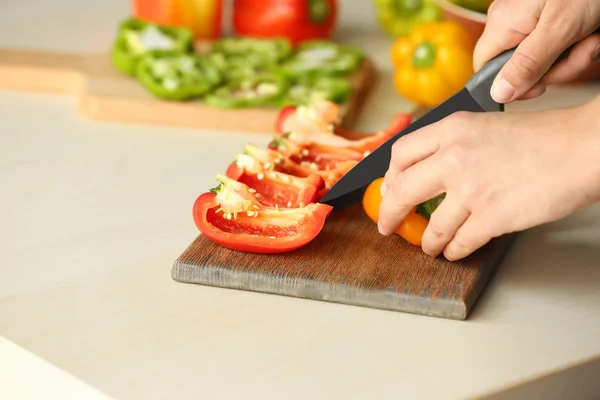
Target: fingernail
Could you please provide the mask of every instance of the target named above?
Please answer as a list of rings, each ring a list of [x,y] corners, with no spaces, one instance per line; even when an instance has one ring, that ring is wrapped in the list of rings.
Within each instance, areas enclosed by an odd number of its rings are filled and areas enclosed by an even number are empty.
[[[382,182],[381,186],[380,187],[380,193],[382,197],[386,195],[385,194],[387,190],[387,188],[385,182]]]
[[[494,100],[498,103],[505,103],[511,100],[515,93],[515,89],[506,79],[499,77],[494,83],[491,89],[491,95]]]
[[[593,63],[596,64],[600,64],[600,45],[597,47],[596,47],[592,54]]]
[[[380,221],[378,221],[378,230],[380,234],[384,235],[383,229],[382,225]]]

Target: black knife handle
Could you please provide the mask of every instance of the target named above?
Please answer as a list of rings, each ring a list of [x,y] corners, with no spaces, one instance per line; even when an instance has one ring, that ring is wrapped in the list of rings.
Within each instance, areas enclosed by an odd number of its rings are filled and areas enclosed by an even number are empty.
[[[491,111],[498,110],[499,104],[492,99],[490,91],[495,78],[514,53],[517,47],[505,51],[492,59],[486,64],[467,82],[466,87],[476,101],[487,111]],[[575,44],[565,50],[552,65],[553,66],[566,58]],[[600,34],[600,28],[591,34]],[[500,105],[500,109],[503,110],[503,105]]]

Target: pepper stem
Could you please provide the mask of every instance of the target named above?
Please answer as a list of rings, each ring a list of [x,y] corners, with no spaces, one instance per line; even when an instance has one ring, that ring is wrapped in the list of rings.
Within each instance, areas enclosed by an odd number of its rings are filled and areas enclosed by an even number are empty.
[[[436,53],[437,48],[433,43],[429,42],[423,42],[415,48],[413,55],[413,66],[418,69],[424,68],[428,68],[432,67],[435,63]]]

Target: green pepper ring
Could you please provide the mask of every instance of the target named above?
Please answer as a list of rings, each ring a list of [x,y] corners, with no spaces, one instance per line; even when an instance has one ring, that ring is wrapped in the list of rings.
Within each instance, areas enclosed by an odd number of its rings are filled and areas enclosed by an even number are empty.
[[[222,82],[222,77],[218,69],[208,61],[204,55],[185,53],[170,51],[158,50],[149,52],[140,58],[136,70],[136,76],[141,85],[153,95],[158,98],[169,100],[175,100],[182,101],[200,97],[208,93]],[[193,58],[195,62],[202,65],[202,69],[206,73],[198,83],[193,85],[187,85],[174,90],[168,90],[150,73],[151,64],[158,60],[174,58],[188,57]]]
[[[351,93],[351,85],[348,79],[341,77],[331,77],[321,76],[317,77],[311,76],[307,76],[294,81],[290,86],[290,90],[287,94],[281,105],[282,107],[290,105],[297,106],[307,104],[312,102],[311,95],[299,97],[292,95],[291,90],[297,85],[308,87],[308,91],[321,91],[326,94],[322,97],[326,100],[341,104],[347,101]]]
[[[252,107],[279,106],[281,100],[286,94],[289,87],[289,80],[280,74],[272,73],[267,74],[262,74],[229,81],[226,85],[219,87],[204,97],[204,101],[207,105],[219,108],[237,108]],[[236,98],[231,95],[232,91],[240,88],[243,82],[247,82],[254,87],[261,83],[265,82],[274,83],[278,90],[273,94],[251,99],[249,98]]]
[[[296,53],[282,65],[281,72],[289,77],[312,76],[345,76],[353,73],[361,64],[364,58],[363,53],[357,48],[350,46],[339,45],[332,42],[320,40],[314,40],[303,43],[298,47]],[[334,61],[344,57],[348,62],[344,69],[328,64],[332,61],[325,61],[320,63],[316,63],[309,68],[301,68],[307,63],[301,59],[304,52],[319,49],[329,49],[335,49],[339,54],[334,57]]]
[[[288,39],[282,38],[272,38],[268,39],[264,38],[246,37],[240,37],[219,39],[213,46],[211,52],[224,54],[226,56],[245,56],[250,53],[256,55],[265,54],[264,59],[266,63],[280,62],[288,58],[292,53],[292,46]]]
[[[140,54],[134,54],[129,51],[125,35],[128,30],[134,30],[138,31],[152,25],[157,27],[161,32],[174,40],[174,47],[171,51],[176,51],[187,52],[191,51],[193,44],[193,34],[190,30],[183,28],[177,28],[154,24],[135,18],[129,18],[120,23],[118,33],[111,50],[111,60],[114,66],[120,71],[131,76],[135,76],[136,72],[137,64],[144,53]]]

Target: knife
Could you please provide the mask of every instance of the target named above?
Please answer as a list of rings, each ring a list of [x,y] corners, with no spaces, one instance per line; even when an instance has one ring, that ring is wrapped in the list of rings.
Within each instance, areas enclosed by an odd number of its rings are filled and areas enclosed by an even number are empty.
[[[491,60],[478,71],[466,84],[464,88],[447,100],[417,120],[383,144],[362,160],[344,175],[322,198],[319,202],[330,205],[337,209],[344,208],[361,202],[366,187],[375,180],[385,175],[390,163],[392,145],[401,137],[429,125],[439,121],[458,111],[477,112],[504,112],[504,105],[496,102],[492,99],[490,92],[494,80],[502,68],[509,60],[515,51],[516,47],[500,54]],[[554,62],[553,66],[568,56],[573,46],[571,46],[560,55],[558,59]],[[599,27],[595,33],[600,33]]]

